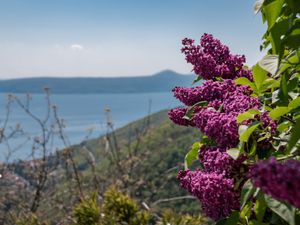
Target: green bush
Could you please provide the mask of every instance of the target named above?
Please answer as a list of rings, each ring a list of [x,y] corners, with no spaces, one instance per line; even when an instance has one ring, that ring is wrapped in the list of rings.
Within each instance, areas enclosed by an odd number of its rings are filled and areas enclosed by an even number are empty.
[[[144,210],[140,210],[136,202],[126,195],[120,192],[113,188],[109,188],[104,195],[105,199],[102,207],[104,220],[103,225],[121,224],[132,225],[146,225],[148,222],[150,217],[148,213]]]
[[[147,225],[150,217],[146,211],[142,210],[138,207],[137,203],[128,196],[122,193],[114,188],[109,188],[104,195],[104,201],[101,206],[97,200],[97,195],[95,194],[83,200],[74,208],[73,213],[74,220],[76,225],[115,225],[119,224],[126,225]]]
[[[97,196],[98,195],[94,194],[93,195],[83,200],[76,206],[74,210],[75,224],[78,225],[99,225],[101,213],[100,215],[100,207],[97,200]]]

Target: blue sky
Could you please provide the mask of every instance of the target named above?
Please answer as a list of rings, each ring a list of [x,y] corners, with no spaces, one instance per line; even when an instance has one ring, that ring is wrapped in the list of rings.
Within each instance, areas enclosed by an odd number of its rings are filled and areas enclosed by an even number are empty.
[[[263,56],[259,51],[259,46],[265,27],[261,22],[261,16],[253,13],[254,0],[223,0],[215,1],[193,0],[39,0],[0,0],[0,79],[8,78],[46,76],[125,76],[148,75],[166,69],[171,69],[181,73],[189,73],[192,67],[184,61],[184,57],[180,52],[182,38],[189,37],[198,40],[203,33],[210,33],[229,46],[232,52],[246,55],[248,65],[252,65]]]

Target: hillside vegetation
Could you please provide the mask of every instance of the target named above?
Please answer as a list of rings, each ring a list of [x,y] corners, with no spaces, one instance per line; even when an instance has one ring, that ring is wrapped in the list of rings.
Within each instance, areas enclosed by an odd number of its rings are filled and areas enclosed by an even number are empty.
[[[168,120],[167,111],[161,111],[143,119],[139,120],[99,138],[83,142],[79,145],[61,151],[55,156],[51,156],[47,161],[50,172],[45,190],[43,190],[39,208],[36,213],[41,218],[53,223],[64,220],[67,215],[71,215],[72,209],[80,200],[80,194],[78,190],[78,182],[75,175],[72,171],[71,163],[65,156],[71,152],[76,166],[82,194],[87,195],[96,190],[102,197],[108,187],[112,185],[127,193],[140,204],[146,204],[151,211],[159,213],[168,208],[183,213],[199,213],[198,200],[191,201],[191,197],[179,186],[176,178],[178,169],[183,167],[182,159],[190,147],[189,144],[198,139],[199,133],[188,128],[175,126]],[[22,207],[32,201],[35,182],[30,161],[21,161],[9,166],[14,171],[0,180],[2,208],[1,212],[3,221],[8,215],[22,211]],[[18,179],[20,185],[11,185],[10,179]],[[112,148],[108,146],[108,142],[112,142]],[[114,152],[118,154],[118,158],[114,158]],[[181,196],[188,197],[181,200]]]

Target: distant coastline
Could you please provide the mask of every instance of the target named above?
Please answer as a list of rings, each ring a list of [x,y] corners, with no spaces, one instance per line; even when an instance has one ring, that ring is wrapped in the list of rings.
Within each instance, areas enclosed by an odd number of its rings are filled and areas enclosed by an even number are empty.
[[[176,86],[190,86],[195,77],[194,75],[183,75],[170,70],[166,70],[150,76],[124,77],[115,77],[111,78],[107,77],[102,77],[96,78],[92,77],[56,78],[47,77],[14,79],[4,80],[0,80],[0,93],[43,93],[44,86],[50,88],[51,92],[57,94],[98,94],[103,93],[107,94],[120,93],[135,93],[158,92],[164,92],[171,91]]]

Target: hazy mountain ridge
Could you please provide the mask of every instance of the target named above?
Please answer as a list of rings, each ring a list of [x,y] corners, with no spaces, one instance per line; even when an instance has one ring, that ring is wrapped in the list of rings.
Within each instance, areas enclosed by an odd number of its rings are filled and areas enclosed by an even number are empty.
[[[157,92],[165,92],[169,91],[176,86],[190,86],[194,78],[194,75],[182,75],[170,70],[166,70],[159,73],[149,76],[125,77],[113,77],[115,78],[102,77],[96,78],[92,77],[82,78],[84,77],[64,78],[52,78],[48,77],[28,78],[4,80],[0,80],[0,92],[9,93],[42,93],[44,87],[50,88],[52,93],[59,94],[85,94],[108,93],[134,93]]]

